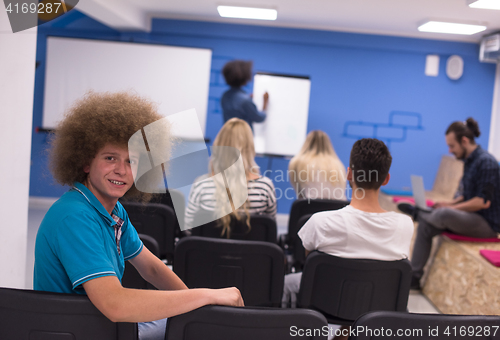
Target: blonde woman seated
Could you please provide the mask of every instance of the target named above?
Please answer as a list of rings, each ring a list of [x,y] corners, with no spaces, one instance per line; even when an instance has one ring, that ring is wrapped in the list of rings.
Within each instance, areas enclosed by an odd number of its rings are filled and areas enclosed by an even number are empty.
[[[332,199],[345,200],[346,178],[346,171],[344,166],[338,157],[327,134],[319,130],[315,130],[308,134],[303,146],[298,154],[292,158],[289,164],[289,175],[290,181],[299,198],[318,199]]]
[[[210,174],[197,179],[191,188],[188,204],[185,215],[185,225],[187,229],[200,225],[200,220],[211,221],[210,216],[223,216],[218,220],[221,227],[221,235],[230,238],[231,234],[230,226],[231,218],[244,219],[249,228],[250,214],[266,214],[275,219],[276,213],[276,201],[274,185],[270,178],[261,176],[255,160],[255,151],[252,131],[249,125],[243,120],[236,118],[232,118],[225,123],[216,137],[213,146],[212,158],[210,164]],[[223,183],[220,176],[213,176],[222,172],[235,161],[229,160],[226,152],[221,152],[219,157],[215,151],[222,147],[232,147],[237,149],[241,154],[246,177],[246,184],[248,189],[248,197],[244,204],[237,211],[233,210],[227,215],[221,211],[228,208],[228,197],[232,194],[226,187],[233,188],[238,185],[238,178],[230,178],[226,175]],[[232,197],[233,201],[237,201],[236,197]],[[239,185],[245,185],[245,183],[239,183]],[[233,195],[239,195],[233,191]],[[231,208],[234,209],[232,201]]]

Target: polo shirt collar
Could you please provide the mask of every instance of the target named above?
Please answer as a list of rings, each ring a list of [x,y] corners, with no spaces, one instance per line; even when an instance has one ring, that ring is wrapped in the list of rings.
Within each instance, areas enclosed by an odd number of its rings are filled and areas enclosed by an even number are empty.
[[[476,160],[482,152],[482,149],[480,145],[478,145],[476,149],[465,159],[465,163],[469,164]]]
[[[81,194],[85,197],[89,204],[101,214],[108,222],[112,226],[116,224],[116,223],[112,217],[104,207],[102,204],[88,188],[83,184],[79,182],[74,182],[73,187]],[[117,216],[117,209],[116,204],[113,209],[113,213]]]

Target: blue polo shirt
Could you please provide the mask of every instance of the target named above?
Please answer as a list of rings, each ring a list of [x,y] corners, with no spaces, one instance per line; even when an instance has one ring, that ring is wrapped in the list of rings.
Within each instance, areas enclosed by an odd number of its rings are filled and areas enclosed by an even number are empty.
[[[53,292],[85,294],[82,284],[92,279],[105,276],[117,276],[120,282],[124,271],[124,261],[132,259],[142,251],[143,244],[123,207],[118,201],[111,216],[87,187],[80,183],[75,183],[74,187],[53,204],[45,216],[39,228],[36,239],[35,252],[34,281],[34,289]],[[121,224],[121,235],[116,227]]]

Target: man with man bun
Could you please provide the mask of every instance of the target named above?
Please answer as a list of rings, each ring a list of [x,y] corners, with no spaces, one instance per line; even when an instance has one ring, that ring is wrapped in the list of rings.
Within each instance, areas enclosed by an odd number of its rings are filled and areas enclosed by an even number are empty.
[[[420,280],[423,274],[423,269],[429,257],[433,237],[440,234],[446,230],[458,234],[472,237],[483,238],[497,237],[497,232],[500,232],[500,166],[495,158],[475,142],[475,137],[479,137],[480,133],[478,123],[472,118],[468,118],[465,122],[459,121],[453,122],[446,131],[445,136],[449,151],[458,159],[464,161],[464,172],[460,184],[460,188],[452,202],[439,202],[435,203],[433,212],[419,211],[418,216],[419,224],[411,261],[413,270],[412,289],[420,289]]]

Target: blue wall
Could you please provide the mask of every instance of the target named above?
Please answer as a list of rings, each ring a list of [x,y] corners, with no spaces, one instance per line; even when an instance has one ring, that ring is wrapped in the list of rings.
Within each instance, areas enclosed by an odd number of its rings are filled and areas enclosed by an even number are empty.
[[[213,57],[206,136],[212,140],[222,125],[219,98],[226,88],[219,71],[227,60],[236,58],[254,60],[254,71],[262,71],[310,76],[312,82],[308,126],[308,131],[320,129],[328,133],[341,160],[347,165],[350,149],[358,137],[378,137],[388,144],[393,155],[390,188],[399,189],[410,187],[410,174],[423,174],[427,190],[431,189],[441,156],[448,153],[443,134],[450,122],[472,116],[478,121],[483,134],[477,141],[487,148],[495,72],[495,65],[478,62],[478,44],[310,30],[171,20],[154,19],[152,33],[121,33],[110,29],[75,11],[73,15],[39,26],[37,59],[41,64],[36,73],[35,94],[34,126],[40,126],[42,119],[46,35],[167,44],[179,46],[208,48],[213,51]],[[46,166],[46,157],[42,152],[47,146],[46,135],[33,133],[32,169],[30,194],[37,196],[58,196],[65,190],[54,185]],[[446,59],[455,53],[464,59],[464,75],[457,81],[450,80],[445,73]],[[272,163],[273,174],[267,175],[274,180],[279,194],[290,188],[289,182],[281,182],[280,171],[287,171],[288,159],[274,159]],[[438,77],[424,76],[426,54],[439,54],[440,68]],[[277,208],[280,213],[288,213],[292,201],[282,197]],[[259,164],[265,171],[269,163],[267,159],[258,159]]]

